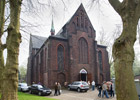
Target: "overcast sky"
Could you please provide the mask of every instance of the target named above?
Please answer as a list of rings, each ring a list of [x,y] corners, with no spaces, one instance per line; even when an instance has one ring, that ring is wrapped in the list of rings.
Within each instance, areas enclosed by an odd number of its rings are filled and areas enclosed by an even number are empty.
[[[50,2],[49,2],[46,0],[38,0],[43,4],[50,5],[50,7],[46,7],[43,5],[37,5],[35,0],[32,2],[36,4],[33,5],[34,9],[33,7],[30,11],[30,13],[25,11],[27,11],[27,8],[25,8],[26,4],[26,0],[23,0],[22,12],[21,17],[21,26],[24,29],[21,31],[22,37],[22,42],[20,46],[19,64],[22,65],[26,66],[27,62],[27,59],[29,55],[29,38],[30,34],[32,34],[46,37],[50,36],[50,32],[52,16],[53,15],[55,31],[57,33],[62,27],[72,16],[78,8],[81,3],[83,3],[85,9],[93,26],[96,31],[96,40],[98,40],[100,36],[99,35],[103,28],[106,36],[113,36],[114,31],[116,28],[116,26],[121,26],[122,23],[121,20],[120,16],[115,12],[108,2],[108,0],[100,0],[100,5],[97,4],[99,3],[96,3],[91,6],[91,0],[62,0],[65,1],[65,6],[61,0],[50,0]],[[135,46],[135,50],[140,47],[137,42],[137,45]],[[29,23],[31,24],[29,24],[25,23],[25,21]],[[34,8],[39,8],[37,9]],[[138,50],[137,53],[139,52]]]

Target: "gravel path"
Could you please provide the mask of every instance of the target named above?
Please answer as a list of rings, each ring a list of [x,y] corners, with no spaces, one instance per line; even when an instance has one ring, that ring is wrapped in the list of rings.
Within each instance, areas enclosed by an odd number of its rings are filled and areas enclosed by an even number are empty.
[[[99,98],[98,95],[98,91],[97,90],[93,91],[90,90],[86,92],[82,92],[78,93],[77,91],[74,91],[62,90],[62,94],[58,96],[53,96],[54,92],[49,96],[46,97],[58,99],[60,100],[116,100],[116,97],[112,98],[111,97],[108,99],[104,96],[104,98]]]

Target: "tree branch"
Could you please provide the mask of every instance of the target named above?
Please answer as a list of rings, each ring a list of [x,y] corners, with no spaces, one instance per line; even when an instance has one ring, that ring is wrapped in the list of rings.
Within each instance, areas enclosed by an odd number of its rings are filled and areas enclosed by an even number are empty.
[[[7,30],[7,29],[3,31],[5,32],[9,31]]]
[[[9,3],[9,0],[6,0],[6,4]]]
[[[5,23],[10,17],[10,16],[9,14],[5,20]]]
[[[4,28],[4,17],[5,5],[5,0],[0,0],[0,38],[2,36]]]
[[[118,0],[109,0],[110,3],[115,10],[115,11],[119,13],[118,11],[121,5],[121,2]]]
[[[4,49],[8,47],[6,46],[8,45],[4,44],[1,46],[2,48],[3,51]]]

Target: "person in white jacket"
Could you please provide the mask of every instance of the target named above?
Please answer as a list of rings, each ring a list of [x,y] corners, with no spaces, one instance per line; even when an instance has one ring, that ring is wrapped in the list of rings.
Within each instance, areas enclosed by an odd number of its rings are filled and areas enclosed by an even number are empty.
[[[93,79],[92,84],[92,89],[94,92],[95,87],[95,83]]]

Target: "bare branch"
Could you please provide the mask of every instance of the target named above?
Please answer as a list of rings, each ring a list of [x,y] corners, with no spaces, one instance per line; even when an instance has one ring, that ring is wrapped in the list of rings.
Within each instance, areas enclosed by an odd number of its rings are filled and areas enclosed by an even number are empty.
[[[64,6],[64,10],[67,10],[67,7],[64,1],[65,0],[61,0]]]
[[[26,33],[30,35],[32,33],[29,33],[29,32],[25,30],[20,28],[20,31],[24,31],[22,32]]]
[[[0,47],[2,47],[2,50],[6,49],[7,46],[8,45],[4,44]]]
[[[7,30],[7,29],[3,31],[5,32],[9,31]]]
[[[2,36],[4,28],[4,18],[5,6],[5,0],[0,0],[0,8],[1,6],[0,11],[0,38]]]
[[[90,11],[91,9],[92,8],[94,3],[97,3],[94,5],[99,5],[99,0],[92,0],[88,3],[87,7],[88,5],[89,9]]]
[[[6,4],[9,3],[9,0],[6,0]]]
[[[5,20],[5,22],[9,19],[10,15],[9,14]]]
[[[116,11],[117,12],[119,13],[118,10],[120,8],[121,4],[122,3],[118,0],[109,0],[109,1],[112,6]]]

